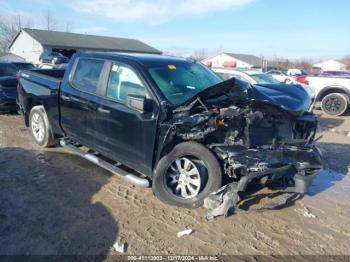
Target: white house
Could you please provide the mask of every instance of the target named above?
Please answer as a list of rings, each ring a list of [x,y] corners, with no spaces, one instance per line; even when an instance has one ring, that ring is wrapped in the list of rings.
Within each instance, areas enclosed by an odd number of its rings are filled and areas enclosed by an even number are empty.
[[[264,60],[256,56],[252,55],[244,54],[226,53],[223,53],[216,56],[202,60],[201,62],[209,67],[227,67],[248,68],[262,68],[263,66]]]
[[[24,58],[27,62],[31,62],[35,64],[39,64],[39,57],[43,51],[54,51],[59,52],[70,58],[76,51],[102,51],[125,52],[150,53],[155,54],[160,54],[162,52],[140,41],[133,39],[100,36],[53,31],[23,28],[13,39],[9,46],[9,51],[11,53]]]
[[[316,64],[314,64],[313,67],[317,67],[322,69],[324,71],[346,71],[347,67],[347,65],[336,60],[329,60]]]

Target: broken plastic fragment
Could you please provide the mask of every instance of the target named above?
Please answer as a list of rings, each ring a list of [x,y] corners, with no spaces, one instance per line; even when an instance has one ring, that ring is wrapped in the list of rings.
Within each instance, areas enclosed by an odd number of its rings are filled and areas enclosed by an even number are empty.
[[[304,209],[295,210],[300,213],[305,217],[308,218],[316,218],[317,216],[311,213],[309,209],[306,207],[302,208]]]
[[[185,230],[178,232],[177,235],[178,238],[188,235],[192,234],[193,230],[191,229],[185,229]]]
[[[259,179],[272,173],[288,170],[289,165],[280,168],[266,169],[263,171],[249,173],[240,179],[238,183],[233,182],[224,186],[204,199],[204,207],[209,210],[204,218],[207,220],[211,220],[219,216],[227,216],[234,213],[246,213],[254,211],[258,212],[266,210],[277,209],[291,202],[303,197],[312,183],[312,181],[316,174],[310,174],[306,176],[295,174],[294,177],[294,187],[287,187],[278,191],[282,193],[286,193],[285,197],[276,202],[271,203],[259,208],[247,211],[239,208],[238,205],[241,200],[239,193],[245,191],[249,183],[255,179]]]
[[[125,242],[121,242],[117,241],[113,246],[116,251],[120,253],[125,253],[127,248],[127,244]]]

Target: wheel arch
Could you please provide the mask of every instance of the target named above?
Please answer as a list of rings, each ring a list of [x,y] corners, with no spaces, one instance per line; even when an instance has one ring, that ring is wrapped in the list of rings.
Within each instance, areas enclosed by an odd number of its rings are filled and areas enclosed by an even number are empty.
[[[181,141],[175,140],[177,141],[171,141],[160,146],[158,149],[159,150],[157,154],[156,155],[153,165],[153,175],[154,173],[156,168],[161,158],[168,154],[173,150],[176,145],[185,141]]]
[[[43,106],[43,103],[39,100],[34,97],[30,97],[26,99],[25,110],[24,114],[25,124],[28,128],[29,126],[29,119],[30,113],[33,107],[38,106]]]
[[[324,88],[323,88],[321,92],[317,95],[316,100],[317,101],[322,101],[323,98],[328,95],[332,93],[341,93],[346,95],[347,101],[349,105],[350,103],[350,91],[344,87],[342,86],[328,86]]]

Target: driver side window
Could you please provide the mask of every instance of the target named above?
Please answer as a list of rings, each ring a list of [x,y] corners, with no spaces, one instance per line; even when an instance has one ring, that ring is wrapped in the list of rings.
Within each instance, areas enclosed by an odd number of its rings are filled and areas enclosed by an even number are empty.
[[[127,66],[117,64],[113,64],[111,68],[107,85],[106,96],[111,99],[118,100],[118,101],[125,102],[128,95],[133,95],[146,96],[146,89],[142,82],[134,70]]]

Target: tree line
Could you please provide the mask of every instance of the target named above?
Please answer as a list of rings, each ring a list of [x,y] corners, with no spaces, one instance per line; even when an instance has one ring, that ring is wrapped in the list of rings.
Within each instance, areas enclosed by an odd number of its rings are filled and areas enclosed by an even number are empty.
[[[47,10],[42,12],[42,16],[35,22],[30,18],[19,14],[17,15],[0,15],[0,53],[6,53],[9,45],[18,32],[23,28],[33,28],[51,30],[63,30],[70,33],[70,23],[67,22],[63,27],[58,21],[55,16],[51,10]]]

